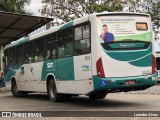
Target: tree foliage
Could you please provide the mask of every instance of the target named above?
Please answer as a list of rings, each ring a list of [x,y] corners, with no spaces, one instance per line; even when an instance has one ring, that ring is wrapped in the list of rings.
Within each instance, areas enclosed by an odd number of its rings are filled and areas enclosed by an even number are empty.
[[[101,12],[106,11],[110,12],[117,11],[122,11],[123,7],[121,3],[123,2],[120,0],[43,0],[44,5],[41,11],[42,15],[49,16],[51,16],[55,18],[54,23],[54,25],[58,25],[71,20],[82,17],[95,12]]]
[[[30,2],[30,0],[0,0],[0,10],[3,11],[9,12],[20,13],[24,14],[28,13],[25,9],[25,5],[29,4]]]
[[[95,12],[102,12],[106,11],[111,12],[119,11],[128,12],[134,12],[147,13],[151,15],[152,21],[155,25],[154,26],[155,29],[159,29],[160,27],[160,0],[43,0],[44,5],[41,11],[42,15],[49,16],[55,18],[53,25],[58,25],[71,20],[82,17]]]
[[[124,11],[131,12],[135,12],[146,13],[150,14],[150,15],[152,19],[153,24],[154,22],[154,27],[155,29],[159,29],[160,27],[160,0],[142,0],[144,1],[140,0],[138,0],[130,2],[130,5],[129,3],[127,7],[127,4],[124,10]]]

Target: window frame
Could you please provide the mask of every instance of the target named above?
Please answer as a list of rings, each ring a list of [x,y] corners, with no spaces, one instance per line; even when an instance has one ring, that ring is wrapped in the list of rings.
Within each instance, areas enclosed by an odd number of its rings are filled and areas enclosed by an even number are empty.
[[[88,54],[92,53],[91,52],[91,22],[89,21],[85,21],[87,22],[81,23],[79,24],[74,26],[74,32],[75,32],[75,28],[78,27],[86,25],[89,25],[89,39],[88,37],[90,45],[89,53]],[[75,33],[74,34],[74,48],[73,52],[74,50],[74,55],[72,56],[79,56],[84,55],[86,54],[81,54],[79,55],[75,54],[75,41],[79,41],[79,40],[75,40]],[[88,38],[83,38],[83,28],[82,30],[82,39],[81,40],[84,40]]]
[[[12,62],[11,62],[12,64],[9,65],[15,65],[16,64],[16,48],[15,47],[10,48],[10,57],[12,57]],[[13,49],[14,49],[14,55],[13,55]],[[13,56],[11,56],[11,51]],[[14,62],[13,62],[13,58],[14,58]],[[14,56],[14,57],[13,56]]]
[[[57,57],[58,59],[63,58],[71,57],[74,56],[74,27],[70,27],[68,28],[57,32],[57,37],[58,41],[57,46]],[[65,56],[65,52],[63,57],[59,57],[59,49],[58,51],[59,45],[59,34],[69,31],[70,30],[72,30],[73,35],[72,36],[72,44],[73,42],[72,49],[73,47],[72,55],[68,56]]]
[[[45,48],[44,57],[45,55],[44,61],[49,60],[57,59],[58,57],[58,36],[57,32],[54,32],[52,33],[45,36],[44,35],[44,39],[45,43],[44,42],[45,47],[43,48]],[[54,35],[56,36],[55,43],[56,41],[56,57],[55,58],[47,59],[46,58],[47,46],[47,42],[46,44],[47,40],[46,38],[51,36]]]
[[[10,65],[10,64],[9,61],[10,63],[9,59],[10,55],[9,57],[10,54],[8,56],[8,50],[10,52],[10,48],[8,49],[7,48],[4,52],[5,58],[5,67],[9,67]],[[7,58],[7,59],[6,60],[6,58]]]
[[[37,38],[33,40],[33,54],[34,60],[33,61],[34,63],[39,62],[45,61],[45,41],[44,37],[46,36],[42,36],[42,37]],[[43,60],[37,61],[35,61],[35,42],[41,41],[39,40],[43,40],[43,44],[44,42],[43,47]]]
[[[24,42],[24,47],[25,48],[26,45],[31,44],[33,48],[33,58],[34,56],[34,41],[29,41],[25,43]],[[34,61],[33,59],[31,62],[27,62],[25,63],[25,62],[24,60],[24,64],[28,64],[29,63],[33,63]],[[26,53],[26,49],[24,49],[24,51],[24,53]],[[25,55],[24,58],[25,59]]]
[[[23,56],[22,54],[23,58],[23,63],[21,63],[22,64],[24,64],[24,44],[21,44],[15,47],[15,57],[16,55],[15,59],[16,57],[15,65],[19,65],[20,63],[19,64],[18,62],[17,52],[18,54],[17,49],[17,48],[22,46],[23,48]]]

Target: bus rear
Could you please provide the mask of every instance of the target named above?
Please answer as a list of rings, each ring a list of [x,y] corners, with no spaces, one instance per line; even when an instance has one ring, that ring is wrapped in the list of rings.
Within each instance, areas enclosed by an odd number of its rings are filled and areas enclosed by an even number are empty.
[[[92,65],[94,69],[93,74],[94,91],[99,91],[116,92],[122,91],[141,90],[145,89],[156,84],[157,83],[156,60],[155,56],[152,36],[152,32],[150,16],[145,14],[117,13],[119,14],[113,13],[114,14],[100,14],[96,15],[97,30],[93,32],[98,33],[94,42],[96,43],[95,48],[92,49],[92,58],[94,59]]]

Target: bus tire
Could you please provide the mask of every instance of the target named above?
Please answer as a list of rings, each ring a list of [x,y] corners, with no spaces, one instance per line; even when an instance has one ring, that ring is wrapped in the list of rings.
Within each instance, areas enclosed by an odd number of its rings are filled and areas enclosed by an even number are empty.
[[[49,82],[48,88],[48,92],[49,98],[51,102],[61,102],[65,100],[65,95],[63,94],[57,93],[56,85],[54,79],[51,79]]]
[[[24,97],[28,95],[28,92],[18,91],[16,81],[13,81],[12,85],[11,83],[11,91],[13,96],[16,97]]]
[[[104,99],[105,98],[107,94],[105,93],[95,93],[97,94],[93,94],[89,95],[89,98],[92,99]]]

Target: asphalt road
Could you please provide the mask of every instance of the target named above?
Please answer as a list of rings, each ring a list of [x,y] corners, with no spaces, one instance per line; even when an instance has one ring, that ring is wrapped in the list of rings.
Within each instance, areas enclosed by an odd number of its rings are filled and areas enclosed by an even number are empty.
[[[103,111],[105,111],[130,111],[128,112],[135,111],[160,111],[160,95],[150,94],[142,94],[116,93],[108,94],[106,98],[102,100],[91,100],[86,96],[74,97],[68,100],[67,102],[57,103],[50,102],[48,96],[45,94],[31,94],[27,97],[23,97],[19,98],[13,97],[10,91],[6,91],[8,92],[0,92],[0,111],[51,111],[96,111],[92,113],[89,113],[89,117],[85,118],[78,117],[77,119],[94,119],[92,120],[97,119],[94,117],[97,112],[98,111],[102,111],[102,112],[99,113],[98,114],[102,115],[99,119],[107,119],[103,117]],[[158,113],[159,117],[146,118],[140,117],[134,117],[129,119],[139,120],[147,119],[150,120],[156,120],[160,119],[160,112]],[[76,119],[71,116],[71,118],[61,115],[55,119],[57,119],[63,120],[62,119],[66,120],[71,119]],[[126,118],[121,117],[115,119],[120,120],[125,120],[130,118],[124,117]],[[122,112],[124,113],[127,117],[127,112]],[[0,120],[6,119],[4,118],[0,118]],[[46,119],[51,119],[51,116],[50,118],[44,118]],[[111,117],[112,120],[115,117]],[[18,120],[17,118],[14,119]]]
[[[73,97],[69,99],[69,100],[65,102],[57,103],[50,102],[48,96],[45,94],[31,94],[28,96],[19,98],[13,97],[10,91],[2,92],[1,90],[0,95],[0,111],[39,111],[43,113],[43,111],[60,111],[60,113],[52,112],[48,112],[48,115],[56,116],[53,118],[60,120],[68,120],[72,119],[72,120],[76,119],[83,120],[93,120],[102,119],[129,120],[158,120],[160,119],[160,92],[160,85],[158,85],[143,91],[132,92],[126,93],[116,93],[108,94],[106,98],[102,100],[91,100],[86,96]],[[133,116],[134,112],[140,114],[144,113],[144,111],[148,111],[152,113],[153,113],[155,113],[153,111],[159,111],[159,112],[155,112],[159,116],[157,117],[141,117]],[[45,117],[41,118],[38,118],[38,120],[48,120],[53,119],[52,117]],[[23,118],[7,118],[7,119],[16,120],[20,119],[21,120]],[[107,114],[112,117],[105,117],[106,114]],[[0,120],[6,119],[6,118],[1,117]],[[122,117],[115,117],[117,116],[124,116]],[[120,112],[122,111],[128,111],[126,112]],[[73,112],[68,112],[68,111],[72,111]],[[77,111],[81,111],[82,112],[77,112]],[[133,117],[128,117],[128,116],[132,116]],[[76,118],[74,117],[77,116]],[[88,116],[90,117],[85,117]],[[32,119],[34,118],[29,118]]]

